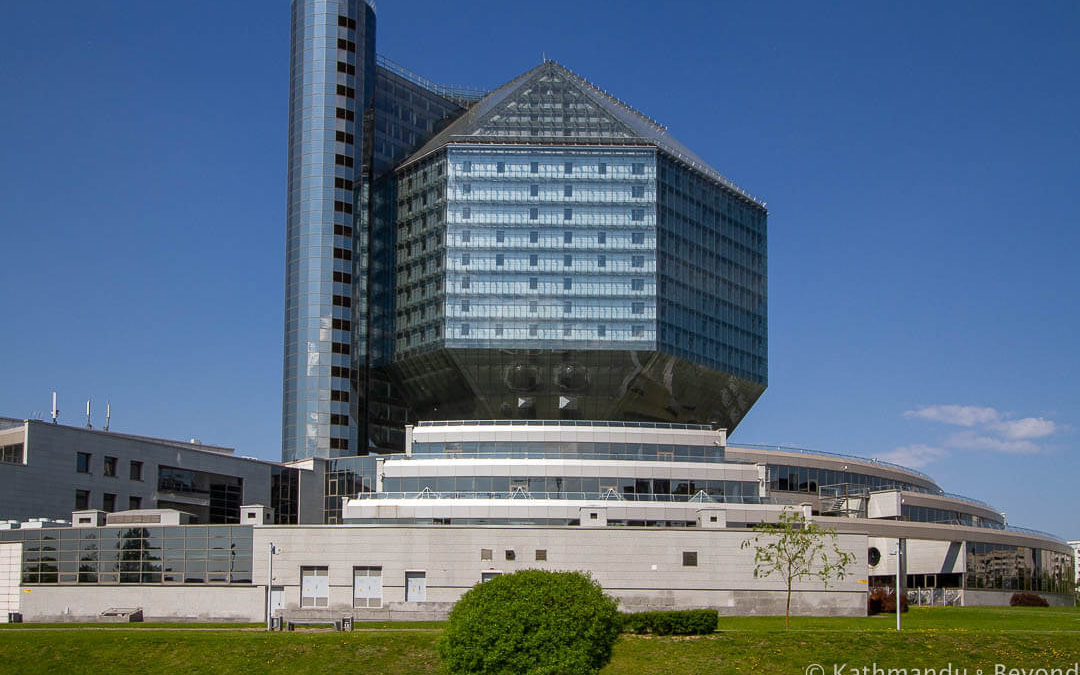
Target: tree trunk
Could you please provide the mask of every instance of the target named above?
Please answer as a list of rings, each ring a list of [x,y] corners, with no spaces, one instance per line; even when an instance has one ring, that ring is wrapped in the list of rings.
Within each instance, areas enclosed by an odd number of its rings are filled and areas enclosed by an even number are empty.
[[[787,587],[786,607],[785,620],[785,629],[789,629],[790,617],[791,591],[791,583],[789,580]]]

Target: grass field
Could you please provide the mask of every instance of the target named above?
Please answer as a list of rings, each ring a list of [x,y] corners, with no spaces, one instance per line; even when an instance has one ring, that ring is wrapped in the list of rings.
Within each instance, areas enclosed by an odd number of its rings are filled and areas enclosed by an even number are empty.
[[[952,674],[997,675],[998,665],[1008,669],[1068,668],[1080,659],[1080,611],[1075,609],[991,608],[914,608],[904,616],[905,631],[896,634],[893,615],[854,619],[797,617],[785,632],[782,617],[722,618],[717,634],[695,638],[622,636],[603,675],[771,673],[798,675],[833,675],[835,665],[848,664],[838,672],[874,675],[873,668],[908,668],[907,675],[929,675],[926,670],[952,667]],[[199,673],[243,672],[424,674],[440,672],[434,645],[441,631],[440,624],[416,624],[358,624],[356,632],[311,631],[269,634],[250,627],[245,629],[215,625],[110,626],[102,630],[23,624],[0,629],[0,673]]]

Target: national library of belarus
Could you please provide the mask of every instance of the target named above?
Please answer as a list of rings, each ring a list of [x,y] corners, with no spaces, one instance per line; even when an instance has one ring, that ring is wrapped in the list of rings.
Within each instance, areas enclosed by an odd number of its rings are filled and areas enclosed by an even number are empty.
[[[784,613],[782,580],[755,577],[750,528],[792,509],[836,530],[839,547],[857,560],[842,582],[797,584],[791,605],[796,613],[864,616],[868,588],[895,583],[900,540],[903,583],[912,603],[1000,606],[1017,590],[1037,592],[1053,604],[1072,604],[1074,557],[1069,544],[1052,535],[1013,526],[985,502],[948,493],[928,474],[873,459],[787,447],[728,444],[728,437],[767,387],[767,212],[764,203],[728,180],[656,122],[564,66],[548,59],[488,93],[439,85],[375,54],[375,8],[363,0],[292,1],[281,463],[248,459],[223,448],[38,421],[0,418],[0,621],[95,621],[114,610],[167,620],[297,621],[440,618],[469,587],[495,575],[526,568],[589,571],[625,610],[710,607],[726,614]]]

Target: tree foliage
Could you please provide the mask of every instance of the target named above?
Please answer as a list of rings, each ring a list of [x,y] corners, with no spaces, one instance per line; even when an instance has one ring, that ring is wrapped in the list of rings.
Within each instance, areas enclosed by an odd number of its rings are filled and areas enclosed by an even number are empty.
[[[608,662],[620,625],[616,601],[604,593],[598,583],[583,573],[525,570],[492,578],[466,592],[450,612],[448,625],[438,646],[446,670],[453,675],[505,675],[518,674],[541,675],[586,675],[596,673]]]
[[[827,588],[832,579],[842,580],[847,572],[847,567],[855,561],[855,554],[840,550],[834,529],[822,527],[812,521],[807,520],[800,511],[786,509],[779,515],[777,523],[761,523],[754,528],[758,533],[755,537],[742,542],[741,548],[753,548],[755,552],[754,578],[779,576],[786,585],[785,627],[789,627],[792,587],[795,582],[817,579]]]

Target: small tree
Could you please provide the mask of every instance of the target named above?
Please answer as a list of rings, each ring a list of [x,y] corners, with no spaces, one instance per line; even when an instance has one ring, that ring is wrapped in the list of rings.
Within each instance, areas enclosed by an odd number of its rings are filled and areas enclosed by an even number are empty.
[[[780,575],[786,586],[785,628],[789,627],[792,587],[795,581],[819,578],[827,589],[831,579],[843,579],[847,571],[847,567],[855,561],[855,555],[840,550],[834,529],[822,527],[812,521],[808,521],[801,512],[785,509],[779,516],[777,523],[762,523],[753,528],[759,533],[752,539],[748,539],[741,544],[742,548],[753,548],[755,552],[754,577],[758,578]]]
[[[502,575],[480,584],[465,593],[450,612],[448,624],[438,646],[445,670],[452,675],[588,675],[597,673],[609,660],[620,625],[616,601],[604,593],[599,584],[587,575],[577,572],[554,572],[538,570],[524,570]]]

